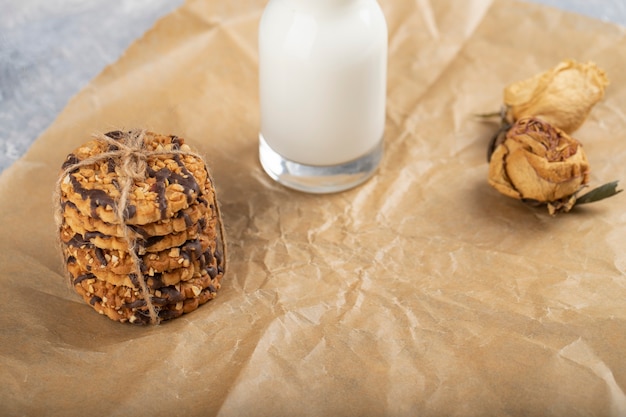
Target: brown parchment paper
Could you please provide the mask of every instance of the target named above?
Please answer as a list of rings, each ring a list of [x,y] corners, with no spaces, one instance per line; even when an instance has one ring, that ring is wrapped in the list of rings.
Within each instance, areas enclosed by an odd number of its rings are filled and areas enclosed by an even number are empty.
[[[487,185],[486,145],[495,126],[478,121],[473,114],[499,110],[504,85],[550,68],[562,59],[594,60],[612,79],[605,98],[575,136],[584,144],[592,168],[591,185],[626,179],[626,31],[622,28],[544,7],[508,0],[434,1],[380,0],[388,21],[390,42],[386,153],[378,174],[363,186],[340,194],[317,196],[287,190],[266,177],[258,163],[257,26],[265,0],[195,0],[166,17],[76,96],[25,156],[0,176],[0,415],[17,416],[626,416],[626,196],[622,194],[555,218],[499,194]],[[97,314],[68,288],[57,251],[51,200],[57,172],[65,156],[94,131],[141,127],[185,137],[206,156],[215,177],[229,240],[229,270],[217,298],[191,314],[156,327],[141,328],[117,323]]]

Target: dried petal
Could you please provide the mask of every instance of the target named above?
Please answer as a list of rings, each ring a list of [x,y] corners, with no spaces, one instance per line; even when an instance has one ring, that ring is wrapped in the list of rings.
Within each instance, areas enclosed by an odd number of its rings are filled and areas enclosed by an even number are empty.
[[[584,122],[594,105],[603,97],[608,81],[607,75],[592,62],[583,64],[572,60],[562,62],[552,69],[528,79],[514,83],[506,87],[504,91],[504,102],[508,109],[506,119],[511,124],[524,117],[536,117],[567,133],[573,132]]]

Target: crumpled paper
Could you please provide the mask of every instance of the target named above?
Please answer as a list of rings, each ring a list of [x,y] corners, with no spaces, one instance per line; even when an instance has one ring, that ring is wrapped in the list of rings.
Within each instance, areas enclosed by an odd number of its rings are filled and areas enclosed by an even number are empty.
[[[25,156],[1,175],[0,296],[0,402],[4,415],[37,416],[356,416],[540,416],[626,415],[626,220],[622,195],[557,218],[504,197],[488,185],[485,149],[496,126],[478,121],[474,115],[499,109],[503,85],[528,77],[567,58],[596,62],[611,77],[611,85],[578,133],[592,167],[591,182],[626,178],[626,118],[625,29],[550,8],[508,0],[379,1],[388,19],[390,46],[385,156],[378,174],[364,185],[344,193],[319,196],[289,191],[267,178],[257,161],[258,105],[256,30],[265,0],[195,0],[166,17],[76,96]],[[157,327],[140,328],[116,323],[93,312],[67,285],[56,243],[51,199],[56,176],[65,155],[93,133],[136,126],[184,137],[205,155],[215,178],[229,241],[229,269],[217,298],[195,312]]]

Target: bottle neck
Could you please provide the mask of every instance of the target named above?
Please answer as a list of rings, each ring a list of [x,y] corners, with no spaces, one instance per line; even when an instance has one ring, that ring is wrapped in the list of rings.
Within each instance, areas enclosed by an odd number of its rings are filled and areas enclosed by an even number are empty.
[[[361,0],[283,0],[288,6],[300,11],[328,11],[337,10],[352,4],[356,3]]]

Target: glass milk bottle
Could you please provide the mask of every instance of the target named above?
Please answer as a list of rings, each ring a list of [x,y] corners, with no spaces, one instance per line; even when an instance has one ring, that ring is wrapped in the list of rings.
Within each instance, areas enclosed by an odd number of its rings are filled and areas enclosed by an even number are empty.
[[[387,27],[385,18],[376,0],[270,0],[262,16],[259,29],[259,69],[261,124],[259,139],[259,156],[262,166],[269,176],[288,187],[312,193],[324,193],[341,191],[355,186],[367,180],[375,171],[382,157],[385,120],[387,55]]]

